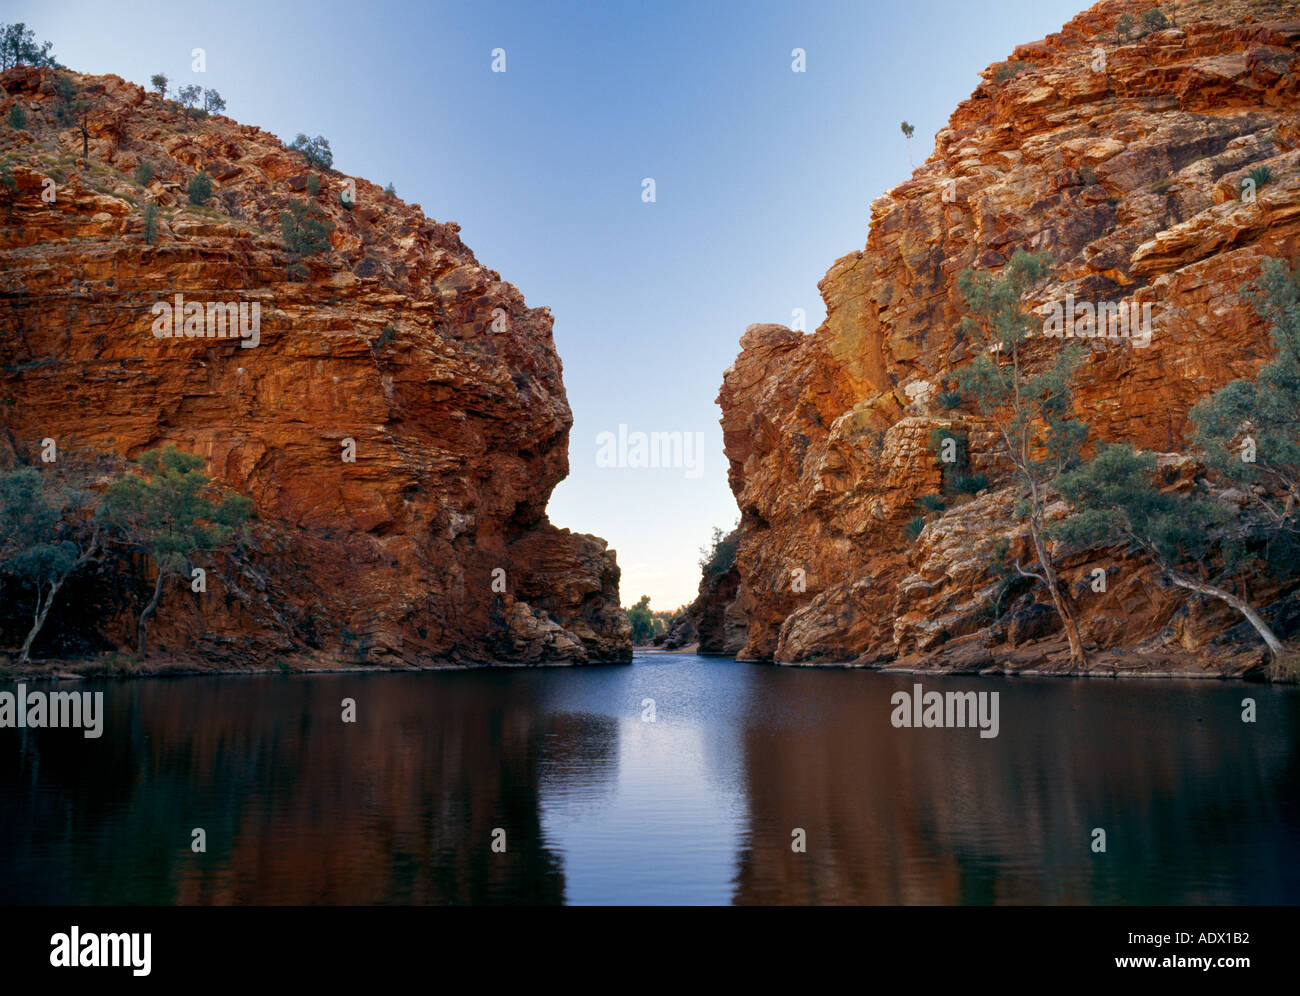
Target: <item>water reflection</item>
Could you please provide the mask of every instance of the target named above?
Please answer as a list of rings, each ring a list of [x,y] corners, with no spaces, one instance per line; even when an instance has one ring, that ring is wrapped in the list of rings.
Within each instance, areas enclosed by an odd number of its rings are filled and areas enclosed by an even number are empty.
[[[1294,761],[1300,704],[1294,691],[1215,683],[968,679],[925,679],[926,689],[996,689],[1002,692],[1001,736],[982,741],[975,730],[896,730],[885,721],[892,691],[909,688],[918,679],[836,673],[811,686],[802,673],[767,668],[750,693],[761,707],[750,711],[744,735],[751,826],[739,859],[734,902],[747,903],[986,904],[990,903],[1135,904],[1295,903],[1300,899],[1300,877],[1284,856],[1300,839],[1300,776]],[[762,714],[770,701],[801,701],[803,714],[793,721]],[[1248,694],[1261,704],[1258,724],[1241,723],[1241,701]],[[791,852],[791,827],[807,830],[808,853]],[[1093,829],[1106,831],[1106,853],[1092,852]]]
[[[628,667],[491,672],[153,680],[101,684],[109,717],[100,741],[69,731],[0,731],[0,902],[10,903],[358,904],[571,903],[1294,903],[1300,900],[1300,874],[1286,858],[1300,843],[1300,775],[1295,760],[1300,704],[1296,689],[1205,683],[925,678],[927,688],[976,687],[1001,692],[1001,733],[986,741],[974,730],[894,730],[888,696],[916,680],[863,672],[787,670],[693,657],[652,657]],[[1240,701],[1248,694],[1259,701],[1259,722],[1242,724]],[[340,722],[343,698],[356,699],[357,723]],[[1092,828],[1106,829],[1107,853],[1090,850]],[[206,830],[207,853],[189,850],[194,827]],[[791,851],[793,829],[806,832],[807,853]],[[505,853],[490,847],[497,827],[505,830]],[[645,699],[654,699],[655,723],[644,722]]]

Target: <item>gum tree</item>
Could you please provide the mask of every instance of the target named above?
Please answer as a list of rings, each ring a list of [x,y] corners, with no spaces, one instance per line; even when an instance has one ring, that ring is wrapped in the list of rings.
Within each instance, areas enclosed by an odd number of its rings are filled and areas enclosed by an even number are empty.
[[[1156,486],[1157,462],[1155,455],[1137,451],[1126,445],[1103,446],[1095,458],[1081,467],[1061,474],[1056,485],[1075,513],[1052,529],[1055,535],[1068,542],[1085,546],[1100,542],[1121,542],[1148,555],[1166,580],[1181,588],[1222,601],[1241,613],[1261,637],[1276,663],[1287,653],[1285,646],[1251,604],[1221,586],[1230,578],[1241,573],[1249,561],[1245,541],[1249,532],[1233,522],[1233,512],[1221,503],[1193,496],[1162,491]]]
[[[202,94],[202,88],[195,84],[190,84],[179,88],[177,99],[185,111],[186,117],[190,117],[192,113],[192,109],[196,106]]]
[[[46,621],[56,596],[68,578],[97,555],[100,549],[100,532],[92,494],[65,486],[62,482],[53,482],[39,470],[28,467],[0,473],[0,569],[36,591],[33,622],[19,652],[18,665],[28,663],[31,648]]]
[[[1255,508],[1276,532],[1300,541],[1300,271],[1272,258],[1263,264],[1259,278],[1243,289],[1243,296],[1266,322],[1277,357],[1262,367],[1254,378],[1234,380],[1193,407],[1189,417],[1196,427],[1192,440],[1211,469],[1243,487]]]
[[[1033,571],[1016,562],[1017,572],[1042,582],[1062,623],[1069,644],[1071,663],[1080,665],[1086,662],[1078,627],[1048,553],[1045,516],[1051,483],[1071,464],[1087,436],[1087,426],[1072,417],[1071,380],[1084,353],[1075,343],[1058,350],[1053,344],[1050,358],[1030,349],[1029,342],[1043,321],[1022,304],[1028,293],[1043,284],[1050,275],[1051,255],[1017,250],[999,275],[967,268],[959,274],[958,287],[970,313],[962,320],[961,333],[979,349],[978,355],[955,376],[962,393],[972,398],[994,430],[998,450],[1009,462],[1022,497],[1016,516],[1025,522],[1038,567]]]
[[[302,153],[308,164],[314,168],[325,170],[332,168],[333,157],[328,140],[319,135],[314,138],[310,138],[303,133],[299,133],[288,148]]]
[[[8,69],[18,65],[29,65],[37,67],[48,67],[58,65],[51,54],[52,43],[48,41],[38,45],[33,31],[27,28],[24,21],[12,24],[0,23],[0,70]]]
[[[632,630],[632,638],[634,643],[643,644],[649,641],[654,635],[655,629],[653,615],[649,602],[649,596],[643,595],[632,607],[625,610]]]
[[[74,122],[83,139],[83,159],[88,158],[88,147],[89,125],[90,118],[98,109],[98,101],[84,97],[80,97],[72,102],[71,108]]]
[[[142,659],[147,653],[147,624],[159,606],[166,578],[180,576],[190,569],[196,553],[215,551],[236,536],[252,513],[252,501],[244,496],[225,494],[213,502],[203,457],[186,453],[170,445],[143,453],[134,461],[140,472],[128,475],[110,486],[104,498],[105,520],[120,539],[149,555],[157,571],[153,593],[137,622],[137,653]]]

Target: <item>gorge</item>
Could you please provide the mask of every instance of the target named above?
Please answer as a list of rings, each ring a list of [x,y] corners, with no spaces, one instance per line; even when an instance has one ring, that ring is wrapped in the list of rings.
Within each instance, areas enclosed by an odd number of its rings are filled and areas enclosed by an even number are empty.
[[[909,179],[872,201],[866,245],[834,262],[819,285],[828,317],[812,334],[770,323],[749,326],[718,393],[729,482],[740,514],[734,560],[706,569],[699,595],[665,642],[767,663],[995,672],[1260,676],[1268,652],[1231,606],[1170,583],[1144,553],[1114,543],[1054,544],[1052,559],[1089,654],[1083,669],[1065,643],[1052,598],[1020,568],[1038,558],[992,424],[956,383],[978,352],[964,328],[963,271],[999,272],[1020,249],[1051,254],[1052,278],[1028,304],[1045,316],[1042,338],[1083,342],[1088,352],[1073,380],[1073,411],[1090,429],[1086,452],[1107,441],[1155,452],[1166,491],[1206,490],[1225,507],[1247,505],[1251,492],[1208,481],[1188,442],[1192,406],[1271,359],[1269,329],[1244,292],[1266,261],[1300,255],[1300,15],[1284,0],[1177,3],[1171,19],[1140,0],[1102,0],[1041,41],[1023,44],[985,71]],[[37,465],[56,449],[97,490],[143,453],[170,443],[202,457],[217,486],[253,500],[249,537],[204,562],[208,587],[168,587],[154,649],[177,667],[265,668],[630,662],[632,650],[615,555],[600,538],[553,527],[546,504],[568,472],[570,412],[548,309],[528,306],[517,289],[475,259],[453,222],[436,222],[376,184],[337,172],[305,138],[289,147],[262,129],[183,105],[117,77],[19,65],[0,73],[0,110],[25,122],[0,137],[6,173],[0,302],[0,468]],[[148,557],[118,547],[70,579],[33,652],[47,659],[87,658],[131,649],[132,625],[158,576]],[[701,432],[631,431],[598,434],[598,468],[682,467],[687,480],[701,477]],[[1285,640],[1300,630],[1300,591],[1294,578],[1258,576],[1238,591]],[[4,579],[0,627],[15,646],[29,622],[19,583]],[[960,443],[960,482],[933,449],[936,432]],[[1067,508],[1051,500],[1046,519],[1059,523]]]

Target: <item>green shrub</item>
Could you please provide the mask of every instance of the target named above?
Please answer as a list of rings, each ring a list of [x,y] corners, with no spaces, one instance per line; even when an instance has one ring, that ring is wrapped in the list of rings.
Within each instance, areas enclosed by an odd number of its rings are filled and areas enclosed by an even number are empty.
[[[158,229],[158,209],[156,203],[151,199],[145,206],[143,213],[143,229],[145,241],[151,245],[156,244]]]
[[[1116,21],[1116,35],[1118,39],[1125,40],[1130,37],[1134,28],[1134,21],[1127,13],[1123,13]]]
[[[135,673],[139,667],[139,661],[137,657],[131,654],[122,652],[113,652],[105,656],[105,668],[109,674],[124,675]]]
[[[24,130],[27,126],[27,120],[25,112],[20,105],[15,104],[8,113],[6,119],[11,128],[18,130]]]
[[[1264,165],[1253,167],[1246,176],[1254,182],[1256,189],[1262,188],[1273,181],[1274,177],[1271,167]]]
[[[996,71],[994,77],[995,81],[1000,82],[1007,82],[1026,69],[1031,68],[1032,64],[1024,61],[1010,61],[1001,65]]]
[[[711,544],[700,549],[701,559],[699,563],[702,570],[711,576],[715,577],[725,573],[734,565],[738,546],[739,530],[735,527],[730,533],[724,533],[719,527],[713,527]]]
[[[375,349],[381,349],[387,345],[394,339],[396,332],[392,326],[388,325],[383,329],[381,333],[374,342]]]
[[[151,162],[143,161],[134,170],[134,179],[137,185],[142,187],[147,185],[152,179],[154,175],[154,168]]]
[[[306,186],[307,192],[313,197],[319,194],[321,182],[320,175],[313,174],[308,180]]]
[[[284,248],[291,258],[291,273],[306,274],[306,269],[299,262],[302,258],[330,249],[329,236],[331,228],[319,208],[312,204],[294,200],[289,204],[289,211],[280,213],[281,231]]]
[[[946,503],[942,497],[938,495],[924,495],[917,501],[917,505],[926,512],[940,512],[946,509]]]
[[[937,396],[940,403],[944,408],[949,410],[957,408],[962,404],[963,398],[963,394],[959,391],[942,392]]]
[[[397,198],[397,193],[392,182],[389,182],[385,188],[385,193],[391,198]]]
[[[68,127],[75,123],[75,118],[73,105],[76,95],[76,86],[69,77],[63,74],[59,74],[54,77],[53,84],[53,89],[58,100],[55,106],[55,113],[56,123],[62,127]]]
[[[929,436],[929,447],[939,461],[942,474],[943,490],[948,493],[961,493],[955,484],[970,472],[969,437],[964,433],[955,431],[949,428],[934,428]]]
[[[903,531],[910,541],[915,542],[919,537],[926,524],[926,521],[923,516],[918,515],[905,524]]]
[[[1168,20],[1159,8],[1152,8],[1143,13],[1142,20],[1144,28],[1147,33],[1164,29],[1170,26]]]
[[[952,492],[966,494],[975,494],[985,489],[989,483],[988,476],[981,474],[975,474],[955,473],[947,484]]]
[[[186,189],[187,196],[190,204],[196,206],[205,206],[211,198],[213,189],[211,181],[204,171],[200,171],[190,181]]]

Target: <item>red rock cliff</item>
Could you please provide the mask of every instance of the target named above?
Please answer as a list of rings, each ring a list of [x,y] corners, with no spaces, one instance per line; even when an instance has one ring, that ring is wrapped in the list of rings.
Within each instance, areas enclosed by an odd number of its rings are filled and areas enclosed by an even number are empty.
[[[936,136],[935,151],[910,179],[873,202],[867,246],[836,261],[820,284],[828,318],[813,335],[774,326],[750,326],[719,393],[731,485],[742,513],[738,593],[728,612],[747,619],[742,657],[792,663],[845,662],[1016,668],[1062,659],[1055,619],[1030,592],[1005,612],[994,606],[986,553],[1001,539],[1023,549],[1010,490],[998,490],[985,426],[973,411],[941,405],[952,371],[971,355],[956,333],[964,310],[955,278],[966,267],[997,268],[1019,247],[1051,250],[1059,277],[1039,301],[1077,300],[1152,303],[1153,338],[1145,349],[1131,342],[1095,341],[1077,382],[1077,413],[1091,425],[1093,439],[1120,441],[1163,452],[1184,450],[1188,410],[1196,401],[1235,377],[1250,376],[1271,352],[1266,328],[1239,295],[1266,256],[1294,257],[1300,247],[1300,6],[1293,2],[1178,3],[1175,27],[1119,39],[1116,25],[1126,13],[1140,31],[1149,2],[1106,0],[984,73],[984,81]],[[1062,563],[1092,644],[1102,668],[1138,667],[1240,671],[1259,665],[1264,651],[1230,610],[1154,586],[1146,566],[1114,550],[1105,561]],[[936,425],[969,431],[974,469],[991,471],[996,486],[930,522],[914,547],[901,533],[921,496],[937,491],[941,472],[927,441]],[[1252,201],[1241,196],[1241,178],[1263,164],[1275,177]],[[1109,570],[1108,592],[1079,594],[1097,565]],[[1264,603],[1282,594],[1262,584],[1252,595]],[[796,569],[807,573],[804,592],[792,582]]]
[[[0,74],[0,113],[20,104],[29,120],[26,130],[6,129],[0,141],[14,180],[0,234],[0,463],[34,462],[41,439],[54,438],[63,453],[104,451],[125,459],[169,441],[205,457],[216,482],[253,498],[258,516],[250,549],[217,558],[205,595],[169,590],[150,640],[157,653],[247,663],[298,656],[416,665],[444,662],[571,663],[630,660],[630,632],[618,602],[618,567],[604,541],[551,526],[545,512],[550,493],[566,473],[570,416],[547,308],[529,308],[517,289],[477,261],[450,223],[439,223],[359,177],[350,211],[338,199],[349,177],[312,168],[272,135],[221,116],[189,121],[178,106],[119,78],[68,75],[93,106],[85,158],[79,131],[58,125],[54,71],[19,68]],[[70,583],[68,611],[56,612],[36,650],[48,653],[126,646],[150,567],[136,563],[133,588],[104,596],[105,572]],[[260,345],[242,349],[239,340],[153,337],[151,306],[181,293],[189,300],[257,302],[261,310]],[[306,276],[290,280],[278,219],[293,198],[314,203],[333,225],[330,251],[305,259]],[[201,169],[216,187],[208,208],[188,206],[184,186]],[[143,237],[142,208],[150,197],[161,207],[156,245]],[[143,161],[153,165],[154,175],[142,186],[133,173]],[[356,462],[342,461],[344,440],[355,441]]]

